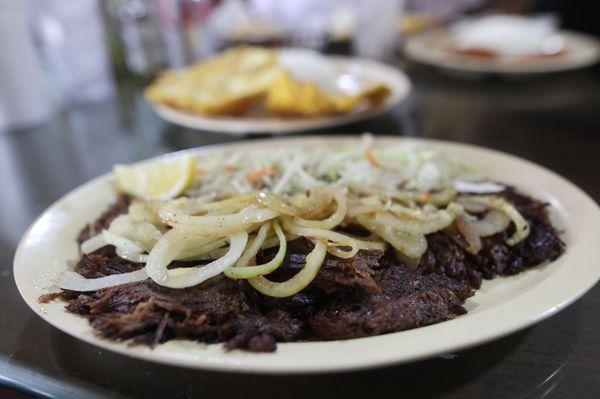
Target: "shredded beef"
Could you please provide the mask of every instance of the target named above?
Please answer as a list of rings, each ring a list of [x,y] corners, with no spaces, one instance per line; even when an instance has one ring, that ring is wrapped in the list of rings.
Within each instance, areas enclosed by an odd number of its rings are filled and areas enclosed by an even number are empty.
[[[81,244],[84,241],[99,233],[104,229],[108,228],[111,221],[120,215],[127,212],[131,200],[129,196],[124,195],[120,195],[117,199],[95,222],[88,225],[80,232],[77,238],[77,242]]]
[[[115,248],[111,246],[107,246],[91,254],[83,254],[79,262],[76,266],[76,272],[87,278],[97,278],[110,275],[131,272],[139,269],[143,267],[143,264],[132,262],[124,259],[116,255]]]
[[[262,314],[254,304],[245,287],[233,280],[223,279],[217,283],[178,290],[174,290],[162,287],[148,280],[105,289],[88,294],[80,294],[72,298],[66,309],[72,312],[88,316],[93,327],[102,335],[108,338],[121,340],[131,338],[138,343],[154,344],[178,337],[197,339],[206,342],[226,341],[231,348],[239,347],[257,351],[267,351],[274,350],[275,341],[290,341],[299,337],[301,322],[282,312],[274,311]]]
[[[133,343],[154,345],[175,338],[194,339],[206,343],[224,342],[227,350],[238,348],[258,352],[275,351],[277,342],[342,339],[369,336],[414,328],[451,319],[466,312],[462,304],[481,284],[482,278],[515,274],[548,260],[555,260],[565,247],[547,218],[546,205],[509,189],[503,194],[521,213],[530,224],[531,232],[527,239],[511,248],[505,241],[511,230],[482,239],[483,248],[477,256],[467,252],[442,231],[427,236],[428,248],[417,267],[413,269],[396,259],[391,252],[361,250],[352,260],[328,256],[314,281],[300,293],[287,298],[271,298],[258,293],[244,281],[216,277],[198,286],[185,289],[171,289],[157,285],[150,280],[84,293],[66,291],[41,297],[40,302],[59,298],[65,300],[69,311],[88,317],[94,329],[103,337],[119,340],[132,339]],[[112,247],[108,246],[81,258],[74,269],[88,279],[137,270],[142,265],[119,258]],[[275,281],[282,281],[292,276],[304,266],[306,256],[312,248],[312,244],[303,238],[289,242],[286,257],[281,267],[268,277]],[[111,220],[128,209],[129,199],[123,196],[96,221],[81,232],[77,240],[81,242],[107,227]],[[275,252],[272,248],[256,255],[258,263],[271,258]],[[179,261],[176,267],[188,265]]]
[[[465,312],[461,305],[462,301],[472,295],[472,289],[468,285],[438,274],[422,274],[416,271],[412,271],[388,256],[382,261],[382,265],[375,270],[374,278],[380,288],[380,292],[374,294],[366,292],[345,292],[329,301],[319,310],[310,322],[311,329],[322,339],[342,339],[376,335],[384,333],[409,329],[450,319]]]

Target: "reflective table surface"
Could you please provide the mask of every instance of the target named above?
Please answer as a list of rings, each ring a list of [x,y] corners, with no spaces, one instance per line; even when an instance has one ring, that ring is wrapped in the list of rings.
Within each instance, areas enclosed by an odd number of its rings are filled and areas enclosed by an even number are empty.
[[[30,223],[49,205],[73,188],[109,170],[114,163],[127,163],[179,149],[237,140],[227,135],[189,130],[162,122],[143,100],[138,89],[123,89],[125,95],[105,102],[79,106],[59,111],[52,120],[42,126],[0,134],[0,380],[2,397],[111,398],[143,397],[174,398],[238,398],[269,397],[302,398],[337,397],[356,398],[417,396],[422,397],[473,398],[600,398],[600,285],[594,288],[580,300],[559,314],[528,329],[479,347],[416,363],[352,373],[305,376],[236,375],[183,369],[139,361],[98,349],[69,336],[48,325],[29,310],[19,296],[12,275],[12,259],[19,239]],[[598,69],[508,81],[498,77],[468,78],[445,75],[434,70],[409,64],[403,66],[415,84],[410,98],[395,110],[373,120],[316,133],[339,134],[363,132],[444,139],[481,145],[521,156],[547,167],[573,181],[599,202],[600,196],[600,73]]]

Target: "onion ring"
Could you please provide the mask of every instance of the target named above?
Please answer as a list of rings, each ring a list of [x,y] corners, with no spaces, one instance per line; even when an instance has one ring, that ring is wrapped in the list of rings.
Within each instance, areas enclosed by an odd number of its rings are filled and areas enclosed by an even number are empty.
[[[291,296],[299,292],[311,283],[320,269],[327,253],[327,244],[322,240],[316,240],[314,249],[306,256],[306,262],[304,268],[287,281],[281,282],[274,282],[269,280],[264,277],[257,277],[246,280],[257,290],[265,295],[275,297],[286,297]]]
[[[194,286],[222,272],[229,267],[234,264],[241,255],[247,243],[248,233],[244,231],[236,234],[229,237],[230,245],[228,252],[222,257],[204,266],[196,266],[188,268],[167,269],[168,264],[172,261],[183,248],[185,242],[185,238],[182,233],[175,230],[170,230],[159,241],[150,253],[146,268],[148,274],[157,284],[171,288],[182,288]]]

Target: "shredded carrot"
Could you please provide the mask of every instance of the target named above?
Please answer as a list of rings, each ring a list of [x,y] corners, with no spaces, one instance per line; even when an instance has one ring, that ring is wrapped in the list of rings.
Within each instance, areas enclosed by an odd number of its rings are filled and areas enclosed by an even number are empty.
[[[232,166],[226,166],[225,169],[227,173],[231,175],[232,174],[235,172],[235,168]]]
[[[265,168],[264,168],[253,172],[247,176],[247,179],[251,182],[255,182],[267,176],[267,172]]]
[[[205,170],[199,167],[196,167],[196,174],[199,175],[203,175],[205,171],[203,171]]]
[[[380,167],[381,165],[374,155],[371,149],[366,149],[365,152],[365,156],[370,164],[371,164],[376,167]]]
[[[247,176],[247,180],[251,182],[252,183],[254,183],[265,178],[265,177],[273,175],[275,173],[276,169],[275,165],[271,165],[268,167],[262,168],[251,173]]]
[[[421,198],[422,202],[428,202],[430,197],[430,193],[428,191],[424,193],[423,194]]]

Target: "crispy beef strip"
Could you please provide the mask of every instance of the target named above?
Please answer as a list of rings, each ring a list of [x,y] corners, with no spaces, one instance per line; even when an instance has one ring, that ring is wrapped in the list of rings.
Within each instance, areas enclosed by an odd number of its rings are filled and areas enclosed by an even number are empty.
[[[277,342],[341,339],[369,336],[419,327],[451,319],[466,312],[462,304],[481,284],[482,278],[514,274],[548,260],[555,260],[565,247],[547,218],[546,205],[508,189],[503,195],[522,213],[530,224],[531,232],[526,240],[512,247],[504,243],[511,230],[483,239],[483,250],[476,256],[468,253],[441,231],[428,236],[428,249],[414,270],[395,259],[391,252],[361,250],[353,259],[342,259],[328,256],[314,281],[300,293],[287,298],[271,298],[258,293],[245,282],[218,276],[198,286],[185,289],[171,289],[157,285],[150,280],[84,293],[68,291],[42,296],[40,302],[60,298],[65,300],[69,311],[86,316],[99,334],[107,338],[151,345],[177,338],[195,339],[207,343],[224,342],[227,349],[237,348],[259,352],[275,351]],[[88,279],[136,270],[143,265],[119,258],[112,247],[108,246],[81,258],[75,270]],[[275,281],[282,281],[292,276],[303,267],[312,244],[303,238],[289,242],[286,257],[281,267],[268,277]],[[102,230],[117,216],[125,212],[130,201],[124,195],[95,222],[83,230],[78,238],[79,243]],[[277,249],[264,250],[257,257],[257,263],[271,259]],[[191,265],[178,261],[177,267]]]

